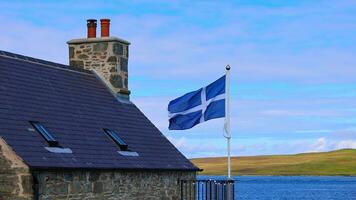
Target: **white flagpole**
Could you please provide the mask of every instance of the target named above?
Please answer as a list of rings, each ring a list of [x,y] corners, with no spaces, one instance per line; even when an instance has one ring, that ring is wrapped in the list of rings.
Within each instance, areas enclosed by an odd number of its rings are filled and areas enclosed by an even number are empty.
[[[227,182],[228,180],[227,187],[227,200],[232,200],[233,196],[232,186],[230,183],[231,179],[232,181],[231,174],[231,161],[230,146],[231,146],[230,142],[231,138],[230,119],[230,65],[227,65],[226,68],[226,74],[225,91],[226,95],[225,102],[225,123],[224,127],[225,131],[224,137],[225,136],[227,140],[227,159],[228,171]]]
[[[231,164],[230,145],[231,134],[230,125],[230,67],[228,64],[226,67],[226,76],[225,91],[226,95],[225,106],[225,132],[226,132],[225,136],[227,139],[227,148],[228,174],[228,179],[231,179],[231,168],[230,164]]]

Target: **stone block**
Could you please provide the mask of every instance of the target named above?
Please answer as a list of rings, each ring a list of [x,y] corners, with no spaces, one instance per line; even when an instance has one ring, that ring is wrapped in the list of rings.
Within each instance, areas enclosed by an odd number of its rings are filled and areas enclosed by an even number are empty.
[[[70,62],[70,66],[81,68],[84,68],[84,62],[80,60],[71,60]]]
[[[92,182],[99,180],[100,174],[101,173],[95,172],[91,172],[89,175],[89,181]]]
[[[92,54],[91,53],[91,48],[86,48],[84,49],[83,50],[84,53]],[[90,52],[90,53],[89,53],[89,52]]]
[[[67,183],[58,183],[60,184],[53,185],[56,189],[54,190],[56,194],[61,195],[67,195],[68,193],[68,188],[69,184]]]
[[[94,182],[93,185],[93,193],[103,193],[103,183],[101,182]]]
[[[33,191],[32,182],[33,184],[32,176],[28,174],[29,175],[21,175],[21,184],[23,189],[23,193],[29,195],[31,195]]]
[[[118,88],[122,88],[123,86],[122,81],[122,77],[120,75],[116,74],[111,74],[110,79],[110,83],[111,83],[113,87]]]
[[[115,67],[111,67],[110,72],[117,72],[117,68]]]
[[[69,181],[72,182],[73,180],[73,173],[69,172],[65,172],[64,175],[64,179],[65,181]]]
[[[128,88],[128,78],[126,76],[124,79],[124,88]]]
[[[120,57],[120,69],[125,72],[128,72],[128,60],[127,59],[122,57],[121,59]]]
[[[80,54],[79,53],[78,58],[81,59],[85,60],[89,58],[89,56],[85,54]]]
[[[113,52],[115,55],[122,56],[123,54],[123,48],[124,48],[122,44],[118,43],[114,43],[113,46]]]
[[[74,47],[69,47],[69,57],[70,59],[74,58]]]
[[[108,43],[106,42],[99,42],[101,43],[94,44],[93,49],[93,50],[97,52],[101,52],[106,51],[108,47]]]
[[[107,60],[107,62],[112,62],[116,63],[117,61],[117,57],[115,56],[110,56]]]
[[[70,183],[70,192],[71,194],[75,194],[82,193],[83,191],[82,185],[81,182],[75,181],[74,181]]]

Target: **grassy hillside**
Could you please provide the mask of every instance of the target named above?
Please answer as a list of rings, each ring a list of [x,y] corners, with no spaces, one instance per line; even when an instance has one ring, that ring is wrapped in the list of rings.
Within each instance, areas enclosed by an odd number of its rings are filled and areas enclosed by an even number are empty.
[[[351,175],[356,176],[356,149],[344,149],[330,152],[316,153],[307,153],[292,155],[253,156],[245,157],[232,157],[231,170],[233,175]],[[226,174],[227,165],[227,161],[225,157],[217,157],[215,158],[202,158],[192,159],[192,162],[200,168],[205,170],[200,174],[211,175],[222,175]]]

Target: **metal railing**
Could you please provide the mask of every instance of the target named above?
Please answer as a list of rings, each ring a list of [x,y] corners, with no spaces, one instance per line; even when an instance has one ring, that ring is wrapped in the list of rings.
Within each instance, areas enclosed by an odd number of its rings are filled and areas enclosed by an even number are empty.
[[[181,198],[181,200],[233,200],[234,198],[234,180],[180,180]]]

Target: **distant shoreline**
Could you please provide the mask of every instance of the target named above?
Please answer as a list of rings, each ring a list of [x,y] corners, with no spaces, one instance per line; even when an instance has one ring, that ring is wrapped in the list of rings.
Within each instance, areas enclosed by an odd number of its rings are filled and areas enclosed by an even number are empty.
[[[356,176],[356,149],[344,149],[336,151],[315,153],[305,153],[293,155],[278,155],[258,156],[254,156],[232,157],[232,162],[231,167],[233,176],[346,176]],[[191,160],[195,165],[204,170],[205,171],[199,172],[199,175],[213,175],[217,176],[222,174],[226,174],[226,170],[227,166],[226,161],[226,157],[215,157],[211,158],[196,158]]]

